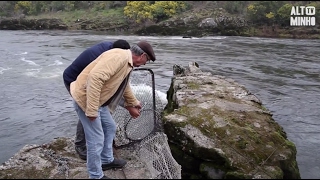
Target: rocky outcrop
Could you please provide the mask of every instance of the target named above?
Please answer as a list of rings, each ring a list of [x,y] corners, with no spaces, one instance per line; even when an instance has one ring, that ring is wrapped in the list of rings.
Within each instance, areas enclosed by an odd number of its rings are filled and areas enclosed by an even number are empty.
[[[0,30],[64,30],[68,29],[67,25],[65,24],[59,19],[51,18],[53,19],[35,19],[17,18],[7,18],[3,19],[0,19]]]
[[[174,75],[171,86],[167,94],[168,103],[163,117],[165,134],[167,134],[173,156],[182,167],[183,178],[236,179],[258,179],[300,179],[300,175],[296,159],[296,149],[295,144],[288,140],[286,134],[281,126],[272,118],[272,114],[264,107],[259,99],[245,88],[233,80],[221,76],[213,75],[208,72],[202,72],[197,63],[190,63],[188,68],[184,68],[179,65],[174,66]]]
[[[88,179],[88,175],[85,161],[77,157],[74,150],[74,142],[73,138],[59,137],[46,144],[38,145],[25,145],[23,148],[7,161],[0,166],[0,179]],[[115,170],[111,169],[111,170],[104,171],[105,175],[114,179],[150,179],[152,176],[146,164],[141,159],[135,150],[122,148],[124,149],[114,149],[115,157],[120,157],[128,160],[127,164],[124,168]]]
[[[228,14],[224,9],[220,8],[207,12],[208,11],[199,12],[185,13],[177,17],[173,18],[167,20],[154,25],[148,26],[136,31],[137,34],[142,35],[169,35],[178,36],[182,35],[185,36],[196,36],[219,35],[239,35],[247,28],[247,23],[245,19],[237,16],[233,16]]]
[[[100,18],[96,18],[94,19],[90,19],[84,20],[78,19],[67,28],[70,30],[93,30],[98,31],[117,32],[124,32],[128,31],[129,27],[129,25],[125,23],[114,22],[111,20]]]

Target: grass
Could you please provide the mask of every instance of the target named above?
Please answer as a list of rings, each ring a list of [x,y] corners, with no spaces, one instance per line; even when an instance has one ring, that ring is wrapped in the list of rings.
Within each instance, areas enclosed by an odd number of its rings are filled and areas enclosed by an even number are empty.
[[[61,11],[53,13],[47,13],[35,16],[28,16],[25,18],[30,19],[37,19],[50,18],[54,18],[61,19],[65,24],[70,25],[75,23],[78,19],[83,21],[84,20],[100,19],[104,19],[113,23],[117,24],[126,22],[125,17],[123,13],[123,8],[115,8],[117,9],[101,10],[99,11],[91,9],[87,10],[79,10],[68,12],[65,11]]]

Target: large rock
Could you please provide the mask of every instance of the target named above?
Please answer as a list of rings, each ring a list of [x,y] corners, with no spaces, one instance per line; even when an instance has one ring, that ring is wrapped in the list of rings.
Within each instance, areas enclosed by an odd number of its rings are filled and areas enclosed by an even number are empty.
[[[167,94],[168,103],[165,109],[164,118],[164,130],[168,137],[173,155],[176,160],[182,167],[183,178],[236,179],[248,178],[277,179],[300,179],[300,175],[296,159],[296,149],[295,144],[288,140],[286,134],[281,126],[272,118],[272,114],[261,104],[261,101],[244,87],[232,80],[221,76],[213,75],[208,72],[202,72],[197,63],[190,63],[187,68],[177,65],[174,66],[174,75],[171,86]]]

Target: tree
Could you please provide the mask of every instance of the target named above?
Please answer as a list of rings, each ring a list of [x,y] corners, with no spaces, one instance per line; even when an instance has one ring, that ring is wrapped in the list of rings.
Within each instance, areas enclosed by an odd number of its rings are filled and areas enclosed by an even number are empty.
[[[32,2],[30,1],[19,1],[15,4],[14,11],[20,13],[21,11],[21,13],[29,15],[30,13],[30,11],[32,7]]]
[[[277,14],[277,22],[282,26],[288,26],[290,23],[290,17],[291,17],[290,13],[293,5],[289,3],[285,4],[281,7],[278,9]]]
[[[31,1],[32,3],[29,13],[29,14],[34,15],[36,15],[40,13],[44,12],[45,6],[46,8],[47,2],[45,1]]]
[[[151,15],[150,4],[148,1],[127,1],[127,6],[124,7],[124,15],[134,20],[138,23],[140,23],[146,21],[147,19],[151,19],[154,17]]]
[[[273,24],[275,19],[276,19],[278,9],[286,2],[282,1],[259,1],[258,2],[254,2],[254,3],[249,5],[247,9],[247,16],[250,21],[259,25],[266,24]]]
[[[246,6],[247,8],[248,2],[249,1],[226,1],[226,2],[223,7],[224,7],[224,8],[228,13],[235,14],[244,14],[245,8]]]
[[[138,23],[142,23],[148,21],[146,20],[157,21],[164,20],[164,19],[172,17],[172,16],[185,10],[186,8],[186,4],[182,1],[151,1],[153,2],[147,1],[127,1],[127,6],[124,7],[124,15],[128,17],[130,19],[134,20]]]
[[[14,12],[14,5],[15,5],[17,1],[0,1],[0,16],[12,16],[12,12]]]
[[[155,1],[155,3],[151,5],[151,12],[153,16],[154,20],[159,21],[169,18],[177,14],[182,12],[186,9],[186,5],[184,2],[180,1]]]
[[[266,7],[262,5],[256,4],[252,4],[250,5],[249,5],[247,9],[247,13],[248,19],[254,23],[261,24],[259,23],[264,24],[266,20],[266,15],[265,17],[266,11]]]
[[[320,1],[315,1],[311,2],[310,0],[310,3],[305,6],[314,6],[316,9],[315,15],[316,19],[316,24],[320,24]]]

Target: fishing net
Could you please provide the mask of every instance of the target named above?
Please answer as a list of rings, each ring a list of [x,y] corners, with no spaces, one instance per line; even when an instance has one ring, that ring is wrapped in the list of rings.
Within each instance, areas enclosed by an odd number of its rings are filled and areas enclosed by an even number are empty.
[[[154,75],[151,69],[140,69],[136,69],[131,73],[130,82],[131,87],[136,97],[141,103],[142,107],[139,118],[133,119],[125,108],[118,106],[113,114],[115,120],[117,125],[117,129],[114,144],[116,148],[130,147],[135,149],[138,153],[140,159],[145,163],[149,170],[153,179],[181,179],[181,167],[172,156],[170,148],[167,141],[167,137],[163,131],[163,126],[161,117],[161,113],[166,103],[166,99],[160,97],[158,92],[155,89]]]

